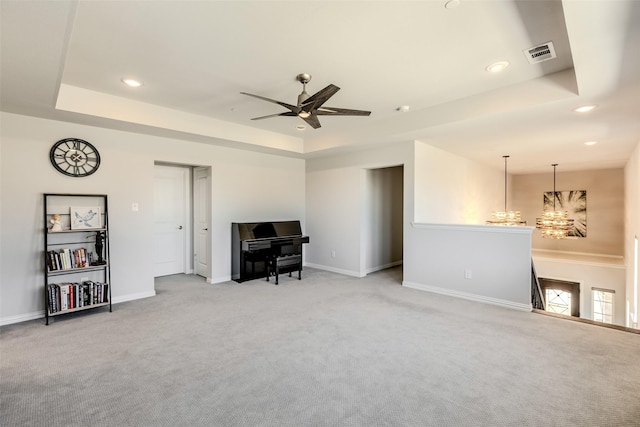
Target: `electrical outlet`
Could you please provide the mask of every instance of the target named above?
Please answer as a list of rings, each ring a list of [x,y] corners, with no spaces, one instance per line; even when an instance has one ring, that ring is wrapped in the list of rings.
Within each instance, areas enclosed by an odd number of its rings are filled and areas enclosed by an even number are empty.
[[[472,277],[472,271],[469,269],[465,269],[464,274],[465,279],[471,279]]]
[[[131,208],[133,212],[135,212],[139,211],[139,207],[138,203],[132,203],[132,204]]]
[[[331,253],[331,257],[334,258],[336,257],[336,253],[335,250],[332,250]]]

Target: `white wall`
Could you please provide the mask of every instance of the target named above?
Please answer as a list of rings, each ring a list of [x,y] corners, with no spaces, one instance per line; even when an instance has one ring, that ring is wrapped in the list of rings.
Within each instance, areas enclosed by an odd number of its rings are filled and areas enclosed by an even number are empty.
[[[104,193],[109,195],[110,245],[113,301],[117,302],[155,294],[152,268],[153,216],[153,168],[156,161],[189,165],[210,166],[212,171],[212,276],[214,281],[229,280],[231,272],[231,222],[288,219],[305,219],[305,168],[303,160],[113,130],[2,113],[1,119],[0,224],[0,323],[9,323],[43,316],[42,235],[42,192]],[[54,170],[48,159],[49,148],[57,141],[70,136],[88,140],[99,150],[102,160],[99,170],[87,178],[66,177]],[[131,212],[132,202],[139,203],[139,212]]]
[[[531,310],[531,227],[504,227],[472,225],[424,224],[413,224],[410,232],[405,233],[404,278],[403,285],[410,287],[462,298],[494,304],[522,310]]]
[[[624,170],[625,180],[625,235],[624,248],[626,264],[626,298],[629,302],[629,310],[630,314],[625,321],[628,321],[627,326],[638,328],[640,320],[640,291],[636,292],[634,288],[634,265],[640,265],[640,256],[634,260],[634,237],[640,238],[640,141],[627,163]]]
[[[306,190],[307,204],[306,208],[308,231],[311,241],[306,252],[306,263],[311,266],[358,277],[366,276],[366,243],[371,240],[366,236],[370,231],[368,224],[370,223],[367,200],[367,170],[372,169],[403,165],[404,197],[404,222],[406,230],[413,212],[413,141],[358,152],[307,160]],[[335,251],[335,258],[330,255]]]
[[[572,259],[568,257],[553,256],[551,253],[541,254],[534,251],[533,257],[537,275],[541,277],[565,281],[576,282],[580,284],[580,318],[593,319],[592,306],[592,287],[614,290],[614,323],[621,326],[625,326],[625,266],[620,262],[613,262],[594,259],[589,261],[588,256],[581,260]]]
[[[488,167],[424,143],[417,142],[415,146],[415,222],[427,223],[458,224],[483,224],[490,218],[493,211],[504,209],[504,177],[503,164],[500,159],[496,159],[496,168]]]
[[[531,228],[496,227],[479,225],[447,225],[471,220],[481,222],[489,218],[491,211],[504,207],[504,180],[502,171],[486,167],[419,142],[414,142],[392,147],[385,147],[365,152],[312,160],[307,162],[307,224],[312,241],[307,252],[307,264],[358,276],[365,275],[363,257],[367,252],[367,233],[371,222],[365,213],[368,208],[366,184],[367,169],[404,163],[404,198],[403,245],[404,285],[416,288],[524,310],[530,309],[531,273]],[[419,225],[414,224],[414,217],[436,219],[444,224]],[[473,278],[465,280],[464,271],[470,269]],[[336,250],[336,259],[330,256],[331,250]]]

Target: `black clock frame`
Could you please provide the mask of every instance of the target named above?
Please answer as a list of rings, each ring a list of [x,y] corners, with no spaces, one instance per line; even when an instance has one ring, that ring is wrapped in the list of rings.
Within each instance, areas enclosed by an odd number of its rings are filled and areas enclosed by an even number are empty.
[[[76,138],[66,138],[57,142],[51,147],[50,154],[50,161],[56,170],[65,175],[72,177],[84,177],[92,174],[100,167],[100,156],[98,150],[91,144],[84,140]]]

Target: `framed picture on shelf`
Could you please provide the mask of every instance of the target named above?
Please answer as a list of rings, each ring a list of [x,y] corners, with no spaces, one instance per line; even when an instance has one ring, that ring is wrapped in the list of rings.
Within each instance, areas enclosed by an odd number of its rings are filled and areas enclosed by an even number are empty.
[[[102,228],[102,224],[101,207],[70,207],[70,222],[72,230],[91,229],[98,229]]]

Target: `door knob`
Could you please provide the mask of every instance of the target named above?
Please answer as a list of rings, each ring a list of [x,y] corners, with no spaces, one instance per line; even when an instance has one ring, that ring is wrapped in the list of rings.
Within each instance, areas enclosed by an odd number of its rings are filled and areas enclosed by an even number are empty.
[[[183,226],[180,225],[178,228],[179,230],[183,229]]]
[[[208,228],[204,228],[203,231],[208,231]]]

